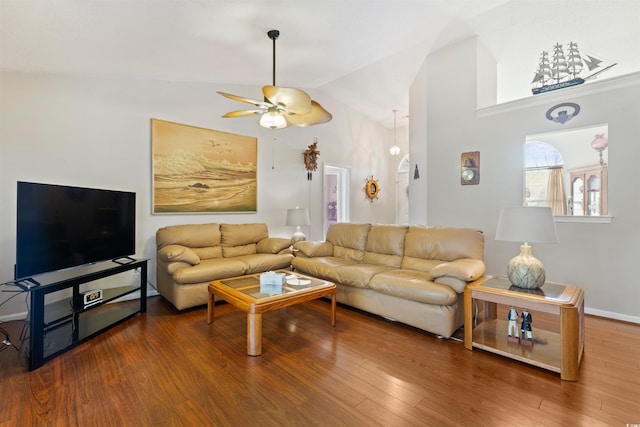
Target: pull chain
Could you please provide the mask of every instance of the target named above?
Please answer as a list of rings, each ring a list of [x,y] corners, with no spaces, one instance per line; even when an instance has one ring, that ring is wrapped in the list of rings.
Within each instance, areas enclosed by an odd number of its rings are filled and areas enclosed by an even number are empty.
[[[275,163],[276,147],[277,137],[274,129],[274,133],[272,145],[272,170],[276,169],[275,168]]]

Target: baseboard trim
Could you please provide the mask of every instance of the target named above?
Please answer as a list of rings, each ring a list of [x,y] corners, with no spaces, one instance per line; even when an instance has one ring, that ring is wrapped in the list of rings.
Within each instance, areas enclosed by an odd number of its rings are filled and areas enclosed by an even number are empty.
[[[625,315],[623,314],[606,311],[588,308],[585,307],[585,314],[622,321],[631,323],[640,324],[640,317],[634,316]]]

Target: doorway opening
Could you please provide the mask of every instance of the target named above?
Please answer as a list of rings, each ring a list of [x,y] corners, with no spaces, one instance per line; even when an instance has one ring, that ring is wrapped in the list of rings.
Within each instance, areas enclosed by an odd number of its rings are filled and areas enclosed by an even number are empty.
[[[409,225],[409,175],[410,167],[409,154],[406,154],[398,166],[396,177],[396,223],[402,225]]]
[[[349,221],[349,193],[350,171],[347,167],[324,163],[323,170],[323,174],[324,178],[323,182],[324,186],[323,195],[323,236],[325,236],[330,224]]]

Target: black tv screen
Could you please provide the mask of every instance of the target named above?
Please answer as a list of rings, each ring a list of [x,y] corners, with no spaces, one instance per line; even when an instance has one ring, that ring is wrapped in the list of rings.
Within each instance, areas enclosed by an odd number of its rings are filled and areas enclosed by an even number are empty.
[[[15,279],[20,279],[39,274],[97,262],[125,257],[135,253],[135,193],[109,190],[24,182],[17,182],[17,233]]]

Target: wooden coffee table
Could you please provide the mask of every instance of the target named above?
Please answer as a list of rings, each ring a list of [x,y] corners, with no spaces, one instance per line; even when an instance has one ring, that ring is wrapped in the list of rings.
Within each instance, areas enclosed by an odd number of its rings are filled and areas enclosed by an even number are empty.
[[[277,272],[289,275],[294,274],[302,281],[309,281],[309,283],[292,284],[286,283],[283,287],[263,286],[261,290],[260,279],[260,274],[255,274],[224,279],[211,282],[208,287],[208,325],[214,321],[214,297],[218,297],[247,313],[247,353],[251,356],[259,356],[262,352],[262,313],[290,306],[326,296],[331,296],[331,325],[335,327],[336,319],[336,285],[330,282],[286,270],[278,270]]]

